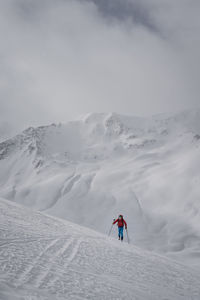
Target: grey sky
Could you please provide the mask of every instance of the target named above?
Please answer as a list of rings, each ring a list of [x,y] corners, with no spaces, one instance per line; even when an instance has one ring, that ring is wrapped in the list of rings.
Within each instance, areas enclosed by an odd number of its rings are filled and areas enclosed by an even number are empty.
[[[80,114],[95,111],[108,112],[113,111],[126,114],[145,115],[199,106],[200,82],[200,62],[199,58],[200,48],[200,23],[199,18],[200,0],[71,0],[0,0],[0,120],[11,122],[17,127],[63,121],[74,118]]]
[[[138,25],[142,25],[146,27],[146,29],[154,31],[158,33],[159,33],[159,29],[153,21],[151,17],[151,12],[152,6],[147,3],[144,5],[143,1],[139,0],[128,0],[93,0],[87,0],[92,2],[96,5],[99,11],[99,12],[103,14],[101,15],[109,19],[112,18],[118,19],[120,21],[125,21],[128,19],[133,22],[133,23]],[[81,1],[87,1],[83,0]]]

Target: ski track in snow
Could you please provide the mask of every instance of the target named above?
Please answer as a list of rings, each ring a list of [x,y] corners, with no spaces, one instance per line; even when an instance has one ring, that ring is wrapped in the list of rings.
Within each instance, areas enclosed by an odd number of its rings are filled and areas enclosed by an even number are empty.
[[[147,300],[200,300],[200,274],[191,268],[182,265],[158,255],[153,254],[117,241],[90,230],[65,221],[50,217],[4,200],[0,200],[0,300],[15,299],[27,300],[44,299],[103,299],[110,300],[114,299]]]
[[[21,274],[18,279],[19,283],[19,286],[28,281],[27,279],[31,274],[34,275],[34,269],[37,273],[35,274],[38,274],[38,270],[40,267],[40,266],[44,259],[43,258],[43,257],[48,258],[48,252],[56,243],[57,245],[58,240],[54,240],[46,246],[44,250],[44,251],[41,252],[32,263],[30,261],[30,265],[26,266],[27,269]],[[48,259],[47,262],[48,264]],[[46,262],[46,259],[45,260]]]

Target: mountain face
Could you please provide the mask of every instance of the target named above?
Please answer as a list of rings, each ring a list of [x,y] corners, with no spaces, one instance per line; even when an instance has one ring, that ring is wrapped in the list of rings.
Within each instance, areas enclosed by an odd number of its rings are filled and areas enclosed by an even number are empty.
[[[104,233],[109,231],[112,221],[119,214],[123,214],[128,224],[129,233],[132,243],[146,249],[155,251],[194,264],[200,263],[200,227],[199,223],[200,211],[200,110],[184,112],[172,115],[161,115],[150,118],[142,118],[112,114],[90,114],[78,120],[64,124],[55,124],[34,128],[29,128],[13,138],[0,142],[0,196],[4,198],[70,221],[89,227]],[[113,236],[117,236],[115,226],[112,231]]]

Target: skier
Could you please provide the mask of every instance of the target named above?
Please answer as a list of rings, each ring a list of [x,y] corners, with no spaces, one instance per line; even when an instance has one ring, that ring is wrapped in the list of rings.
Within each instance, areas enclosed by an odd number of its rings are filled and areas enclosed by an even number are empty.
[[[122,242],[123,240],[123,234],[124,224],[125,226],[126,231],[127,229],[127,224],[123,217],[123,215],[119,215],[118,219],[114,220],[113,225],[117,223],[118,223],[118,234],[119,240],[121,239]]]

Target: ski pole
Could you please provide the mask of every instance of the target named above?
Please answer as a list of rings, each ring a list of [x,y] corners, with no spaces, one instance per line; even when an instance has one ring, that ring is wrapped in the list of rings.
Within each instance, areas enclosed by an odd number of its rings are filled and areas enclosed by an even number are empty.
[[[130,242],[129,235],[128,234],[128,230],[126,228],[127,237],[128,245]]]
[[[112,231],[113,225],[113,223],[112,224],[108,235],[109,237]],[[113,221],[114,223],[115,219],[113,219]]]
[[[110,235],[112,231],[113,225],[112,223],[108,236],[110,236]]]

